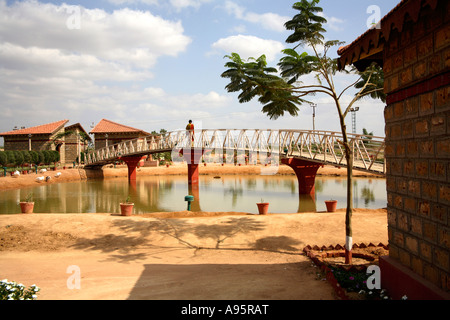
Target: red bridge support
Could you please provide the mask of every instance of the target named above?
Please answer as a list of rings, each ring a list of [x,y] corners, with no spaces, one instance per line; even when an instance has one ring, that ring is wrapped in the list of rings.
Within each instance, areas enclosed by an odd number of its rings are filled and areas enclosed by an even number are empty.
[[[314,195],[315,191],[315,179],[317,171],[322,165],[321,164],[305,160],[294,158],[281,158],[281,163],[285,164],[291,167],[294,171],[296,175],[298,180],[299,194],[302,195]]]
[[[119,160],[123,161],[127,164],[128,170],[128,180],[131,181],[136,181],[136,170],[138,163],[142,160],[146,158],[146,156],[127,156],[123,157],[120,157]]]
[[[180,151],[188,165],[188,182],[189,186],[194,185],[198,185],[199,179],[198,180],[199,173],[198,169],[200,160],[203,155],[205,151],[205,149],[201,148],[184,148],[180,150]]]

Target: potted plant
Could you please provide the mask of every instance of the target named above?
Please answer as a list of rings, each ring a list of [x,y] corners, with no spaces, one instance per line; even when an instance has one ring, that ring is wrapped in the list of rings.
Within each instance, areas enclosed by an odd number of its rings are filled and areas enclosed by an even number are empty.
[[[326,200],[325,202],[327,209],[328,212],[335,212],[336,210],[337,204],[337,200],[336,200],[330,199],[332,200]]]
[[[267,215],[268,213],[268,211],[269,203],[265,202],[264,201],[262,198],[260,203],[257,203],[258,209],[260,215]]]
[[[121,215],[124,216],[131,216],[134,205],[135,204],[130,201],[130,196],[128,196],[126,200],[122,203],[120,203],[121,211]]]
[[[29,193],[24,201],[22,201],[19,203],[21,208],[21,212],[26,214],[33,213],[34,207],[34,203],[32,200],[33,194],[31,193]]]

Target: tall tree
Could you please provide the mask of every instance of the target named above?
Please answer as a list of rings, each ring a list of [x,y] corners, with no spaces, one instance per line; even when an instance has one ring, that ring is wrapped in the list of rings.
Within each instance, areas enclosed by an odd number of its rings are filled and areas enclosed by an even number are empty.
[[[334,40],[325,41],[326,31],[323,26],[327,21],[321,14],[322,8],[318,6],[320,0],[301,0],[292,6],[298,13],[292,19],[285,23],[286,29],[294,32],[286,39],[287,43],[296,44],[293,49],[283,49],[284,56],[278,63],[281,77],[278,73],[278,69],[268,66],[264,55],[256,59],[250,58],[245,62],[236,52],[226,56],[229,60],[225,65],[227,69],[221,76],[230,80],[226,88],[228,92],[240,92],[238,98],[240,103],[248,102],[257,96],[259,102],[263,105],[262,112],[267,114],[271,119],[275,119],[287,112],[292,116],[297,116],[300,105],[305,102],[310,103],[307,99],[317,94],[323,94],[332,98],[338,111],[340,127],[342,132],[342,143],[347,164],[347,193],[346,226],[346,263],[350,264],[352,260],[352,225],[351,221],[353,209],[353,185],[352,181],[353,155],[348,139],[345,119],[354,103],[366,96],[384,100],[383,85],[383,70],[374,64],[363,73],[358,73],[355,69],[343,71],[347,73],[355,73],[359,75],[358,80],[350,84],[338,93],[334,80],[337,70],[337,58],[331,58],[328,54],[330,49],[342,45],[342,41]],[[344,107],[341,102],[342,95],[350,89],[356,87],[357,91],[352,100]],[[316,83],[305,84],[300,81],[301,76],[315,74]],[[313,54],[296,51],[299,46],[307,46]]]

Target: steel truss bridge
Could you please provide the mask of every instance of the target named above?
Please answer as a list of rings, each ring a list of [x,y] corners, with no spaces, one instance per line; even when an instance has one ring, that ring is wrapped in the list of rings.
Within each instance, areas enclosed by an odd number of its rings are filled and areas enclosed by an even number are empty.
[[[181,150],[192,149],[203,150],[203,158],[205,162],[228,163],[243,163],[247,160],[251,163],[269,163],[273,165],[278,165],[281,158],[296,158],[321,164],[342,167],[347,167],[343,143],[343,137],[341,133],[328,131],[251,129],[206,129],[194,131],[194,133],[183,130],[168,132],[164,134],[157,134],[118,143],[87,153],[85,160],[85,168],[99,167],[119,160],[124,157],[140,157],[155,153],[172,152],[172,159],[176,161],[177,157],[182,161]],[[349,145],[354,154],[353,166],[355,170],[365,171],[384,175],[386,171],[384,156],[385,139],[381,137],[347,134]]]

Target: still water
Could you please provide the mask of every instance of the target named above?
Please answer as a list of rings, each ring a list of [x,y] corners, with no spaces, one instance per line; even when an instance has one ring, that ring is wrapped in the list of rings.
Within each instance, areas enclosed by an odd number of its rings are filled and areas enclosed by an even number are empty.
[[[191,206],[192,211],[233,211],[253,213],[258,213],[256,203],[262,200],[270,203],[269,213],[290,213],[312,211],[326,211],[324,201],[332,198],[338,201],[338,208],[345,208],[346,196],[346,179],[334,177],[316,177],[315,197],[305,196],[299,197],[298,192],[297,180],[295,176],[260,176],[256,175],[240,176],[231,175],[218,177],[208,176],[200,176],[198,189],[189,190],[186,176],[142,176],[134,183],[130,184],[126,178],[121,178],[52,184],[42,183],[34,187],[2,191],[0,203],[0,214],[21,212],[17,203],[32,191],[35,204],[34,213],[120,213],[119,203],[124,201],[130,194],[131,201],[135,203],[134,213],[182,211],[188,209],[184,197],[189,194],[194,195],[195,199]],[[386,207],[386,184],[385,179],[354,178],[354,208],[381,208]]]

